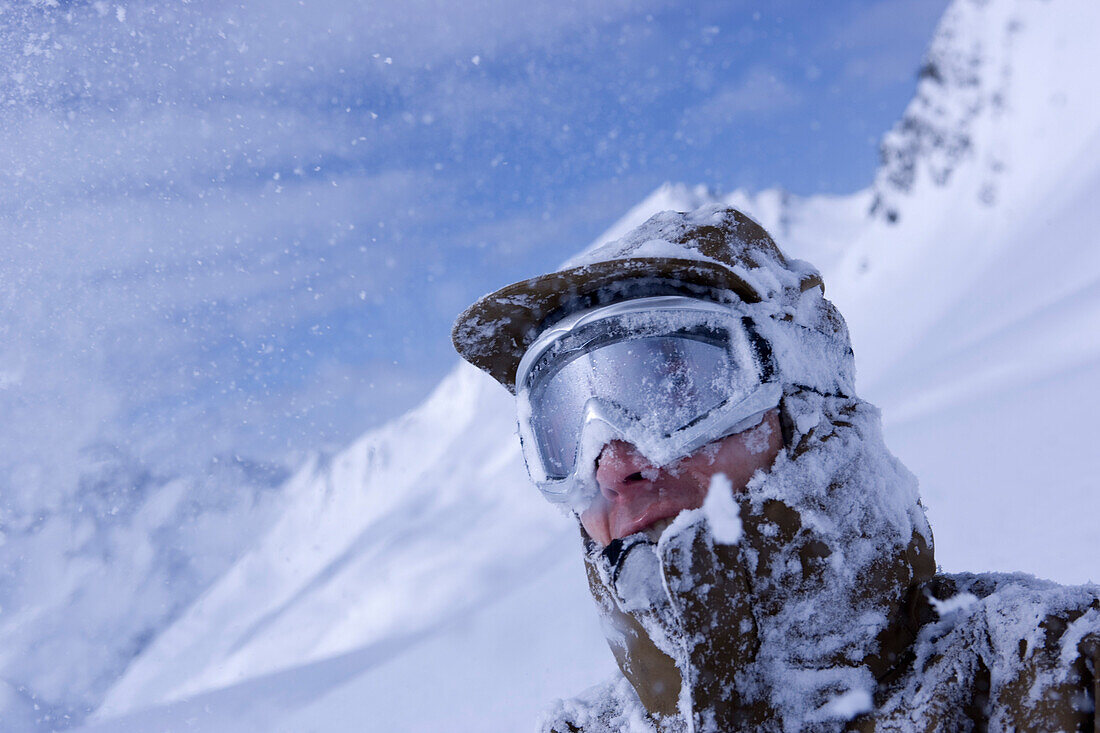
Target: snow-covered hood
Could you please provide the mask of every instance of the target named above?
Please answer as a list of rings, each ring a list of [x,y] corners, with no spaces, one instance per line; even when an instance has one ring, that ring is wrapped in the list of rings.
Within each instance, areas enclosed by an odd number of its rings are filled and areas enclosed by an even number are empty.
[[[656,214],[622,238],[586,250],[555,272],[515,283],[479,299],[458,317],[451,336],[461,356],[513,391],[517,366],[522,356],[542,330],[573,312],[645,295],[682,295],[735,304],[753,318],[772,348],[783,383],[806,386],[823,393],[853,393],[854,368],[846,325],[824,295],[824,284],[818,272],[805,261],[787,258],[759,224],[737,209],[713,203],[687,213],[668,211]]]

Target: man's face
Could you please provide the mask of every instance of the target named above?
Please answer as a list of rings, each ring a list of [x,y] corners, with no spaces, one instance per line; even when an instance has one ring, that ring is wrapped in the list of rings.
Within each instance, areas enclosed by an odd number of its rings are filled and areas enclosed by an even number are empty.
[[[631,443],[617,440],[605,445],[597,461],[596,478],[600,493],[581,515],[581,522],[589,535],[603,546],[639,531],[647,530],[656,537],[681,510],[702,507],[712,476],[722,472],[731,482],[735,492],[742,490],[757,470],[770,468],[782,447],[782,438],[777,409],[771,409],[757,426],[712,442],[691,454],[664,466],[654,466],[645,459]]]

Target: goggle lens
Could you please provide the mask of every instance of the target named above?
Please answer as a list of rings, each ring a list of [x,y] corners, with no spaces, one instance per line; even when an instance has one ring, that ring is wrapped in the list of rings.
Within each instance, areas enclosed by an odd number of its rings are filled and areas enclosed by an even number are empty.
[[[628,416],[650,434],[665,436],[687,427],[722,405],[741,399],[759,384],[758,371],[743,335],[711,327],[697,327],[672,334],[639,336],[597,343],[579,333],[573,349],[560,350],[531,371],[528,382],[532,432],[548,479],[564,479],[574,471],[587,406],[592,399]]]

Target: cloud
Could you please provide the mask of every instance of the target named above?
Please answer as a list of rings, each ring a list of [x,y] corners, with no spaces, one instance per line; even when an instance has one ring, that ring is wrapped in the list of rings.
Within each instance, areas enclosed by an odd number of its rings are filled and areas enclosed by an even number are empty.
[[[679,122],[682,135],[704,143],[737,123],[748,119],[762,119],[795,109],[802,103],[801,94],[780,77],[777,71],[763,66],[757,66],[748,70],[736,83],[724,87],[705,101],[684,111]]]
[[[590,42],[593,30],[651,14],[674,4],[667,0],[587,0],[563,3],[552,0],[474,0],[458,3],[441,0],[382,0],[367,3],[350,0],[272,0],[256,3],[217,1],[166,4],[157,0],[130,0],[123,18],[97,11],[101,3],[71,3],[5,8],[0,44],[14,50],[4,54],[5,74],[0,77],[2,97],[44,103],[57,99],[110,101],[114,109],[133,100],[203,98],[213,90],[225,96],[262,94],[272,99],[280,95],[311,94],[326,87],[355,92],[365,78],[399,85],[403,75],[471,63],[475,55],[482,63],[502,54],[534,51]]]
[[[596,205],[496,231],[470,232],[505,207],[477,189],[496,174],[502,132],[549,137],[555,124],[533,131],[530,112],[557,83],[550,64],[533,77],[526,63],[541,49],[555,57],[585,58],[600,29],[657,10],[666,0],[557,2],[397,0],[368,3],[338,0],[173,4],[133,0],[122,15],[81,3],[11,9],[0,29],[0,99],[0,237],[8,246],[0,273],[9,287],[0,300],[0,385],[0,408],[19,411],[20,430],[0,430],[0,489],[19,466],[38,464],[45,471],[75,467],[81,446],[109,432],[120,443],[166,443],[171,463],[197,462],[227,446],[279,453],[288,436],[302,445],[346,434],[301,422],[308,409],[287,406],[324,393],[331,376],[333,415],[363,389],[359,381],[332,376],[359,369],[368,383],[390,381],[381,371],[402,358],[408,389],[380,388],[370,395],[371,408],[348,413],[354,430],[391,415],[435,378],[451,358],[443,332],[433,346],[402,356],[406,343],[427,339],[427,322],[441,331],[466,296],[448,277],[470,251],[464,241],[493,241],[495,258],[518,265],[528,231],[539,230],[538,245],[593,228]],[[42,484],[75,486],[72,470],[42,476]],[[625,206],[624,194],[607,207]]]

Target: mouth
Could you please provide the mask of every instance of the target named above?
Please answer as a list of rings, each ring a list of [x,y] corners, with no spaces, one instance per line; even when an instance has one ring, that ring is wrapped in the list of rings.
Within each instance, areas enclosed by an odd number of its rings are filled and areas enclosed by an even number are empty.
[[[611,525],[611,538],[623,538],[635,534],[644,534],[651,540],[656,542],[664,531],[683,510],[695,508],[696,502],[685,501],[683,497],[672,497],[666,496],[660,501],[655,502],[646,507],[631,519],[621,518],[617,523],[613,521]]]
[[[641,530],[644,535],[654,543],[657,543],[665,530],[673,523],[675,516],[671,516],[656,521]]]

